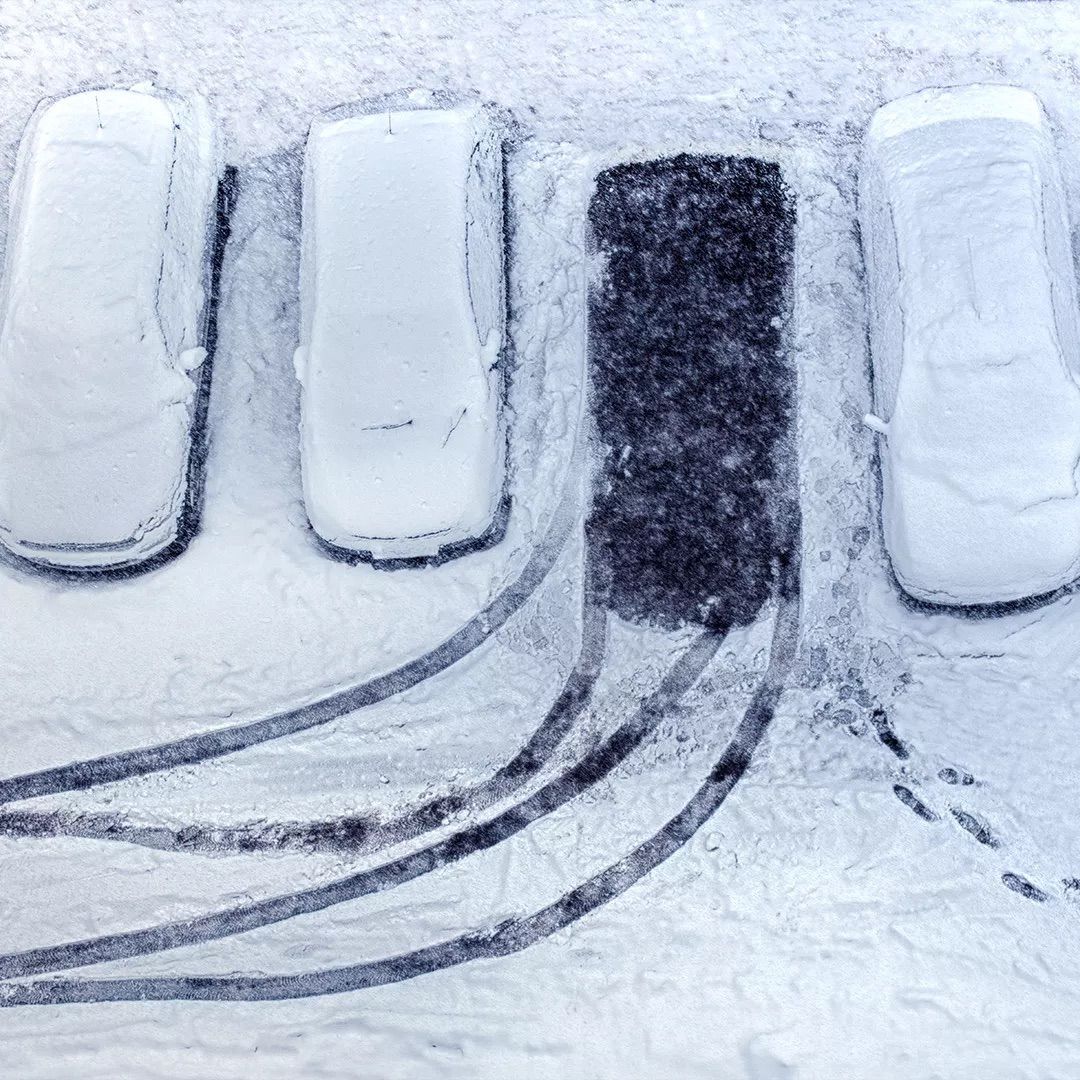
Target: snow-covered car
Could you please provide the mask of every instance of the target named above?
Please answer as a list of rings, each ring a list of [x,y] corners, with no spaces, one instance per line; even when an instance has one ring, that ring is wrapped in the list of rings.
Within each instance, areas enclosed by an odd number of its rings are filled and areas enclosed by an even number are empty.
[[[178,542],[191,506],[192,429],[200,386],[209,276],[208,242],[213,226],[217,174],[211,121],[205,104],[140,87],[83,92],[44,105],[31,121],[20,147],[11,193],[10,225],[0,306],[0,538],[9,550],[36,563],[71,571],[112,569],[141,563]]]
[[[484,107],[402,111],[315,121],[308,136],[304,176],[301,287],[301,341],[294,358],[302,389],[301,432],[303,486],[308,520],[326,545],[377,560],[421,560],[461,550],[493,536],[502,499],[506,451],[500,359],[505,323],[501,138],[499,126]]]
[[[982,605],[1013,601],[1050,592],[1080,576],[1080,320],[1066,206],[1051,131],[1038,99],[1028,91],[996,84],[932,89],[886,104],[875,114],[866,136],[860,180],[860,221],[867,266],[875,411],[866,422],[881,434],[883,538],[900,586],[918,600],[947,605]]]

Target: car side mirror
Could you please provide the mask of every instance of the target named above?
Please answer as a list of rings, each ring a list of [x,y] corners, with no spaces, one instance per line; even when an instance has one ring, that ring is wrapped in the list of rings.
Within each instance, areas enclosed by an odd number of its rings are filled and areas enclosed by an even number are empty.
[[[889,429],[888,423],[878,416],[872,413],[864,414],[862,422],[868,428],[876,433],[887,437]]]

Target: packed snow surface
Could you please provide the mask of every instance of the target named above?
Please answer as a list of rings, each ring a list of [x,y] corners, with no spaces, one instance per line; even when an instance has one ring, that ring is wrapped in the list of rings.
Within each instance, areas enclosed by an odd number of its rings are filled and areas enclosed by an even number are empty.
[[[1035,94],[1005,85],[932,89],[890,103],[879,110],[868,129],[862,179],[861,217],[867,245],[875,398],[884,426],[881,452],[884,537],[898,580],[910,594],[930,602],[970,604],[1008,601],[1051,591],[1080,575],[1080,325],[1068,219],[1052,133]]]
[[[865,130],[880,104],[934,86],[1007,81],[1036,91],[1055,131],[1069,209],[1080,207],[1080,4],[915,0],[662,0],[638,5],[600,0],[465,0],[455,5],[409,0],[289,0],[115,0],[6,0],[0,9],[0,178],[11,178],[19,138],[38,101],[88,86],[148,79],[208,98],[241,183],[223,274],[204,527],[183,556],[145,578],[62,586],[0,563],[0,690],[5,774],[226,722],[398,662],[438,641],[488,600],[521,562],[491,550],[404,575],[328,559],[312,544],[301,498],[294,377],[302,142],[315,115],[414,85],[507,106],[528,134],[510,165],[513,510],[508,541],[525,551],[563,486],[564,441],[578,425],[584,343],[581,278],[605,279],[582,235],[590,178],[622,163],[695,152],[776,160],[797,204],[792,315],[784,330],[799,383],[795,403],[803,547],[800,657],[750,771],[705,829],[620,897],[528,950],[357,993],[282,1002],[137,1002],[0,1011],[5,1069],[19,1078],[423,1078],[851,1080],[1066,1080],[1080,1062],[1080,819],[1075,811],[1080,759],[1080,594],[1067,590],[1047,604],[983,619],[904,604],[888,571],[873,469],[878,440],[860,421],[872,407],[856,187]],[[392,954],[527,912],[633,848],[694,790],[761,678],[766,626],[733,630],[679,711],[606,782],[498,846],[371,897],[207,945],[85,969],[72,975],[296,970]],[[344,872],[340,856],[278,852],[216,858],[64,836],[0,839],[0,922],[13,949],[199,915]],[[141,805],[175,809],[177,826],[253,796],[269,818],[279,798],[333,773],[333,754],[355,731],[372,736],[368,762],[346,761],[335,779],[357,804],[444,785],[443,762],[460,757],[470,781],[518,745],[497,708],[472,713],[473,666],[416,689],[424,715],[415,722],[391,702],[375,724],[347,717],[328,744],[309,739],[273,773],[235,753],[214,783],[203,766],[162,783],[143,777]],[[642,631],[617,619],[584,741],[634,708],[686,646],[686,635]],[[555,619],[513,630],[510,650],[539,649],[564,630]],[[107,785],[92,794],[101,810],[117,792]],[[531,692],[512,675],[504,696]],[[271,776],[262,794],[247,770]]]
[[[16,552],[47,563],[74,566],[120,564],[148,556],[174,540],[185,493],[195,384],[189,372],[202,361],[199,343],[206,263],[204,251],[215,176],[206,106],[131,89],[77,93],[45,107],[27,128],[13,185],[0,338],[0,537]]]
[[[504,324],[501,150],[496,131],[484,109],[394,111],[313,124],[306,151],[301,298],[302,342],[296,353],[296,370],[302,384],[302,457],[306,509],[315,531],[332,545],[390,558],[431,556],[448,545],[479,538],[490,526],[502,492],[505,438],[500,422],[501,379],[497,369]]]

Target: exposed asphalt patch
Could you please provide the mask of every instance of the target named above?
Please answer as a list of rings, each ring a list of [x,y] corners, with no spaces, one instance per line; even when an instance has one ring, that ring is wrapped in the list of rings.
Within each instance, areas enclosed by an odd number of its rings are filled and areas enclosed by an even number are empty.
[[[611,571],[611,606],[621,617],[673,627],[694,621],[718,630],[751,622],[773,591],[779,565],[791,558],[787,466],[795,381],[783,348],[783,327],[789,303],[795,211],[777,165],[749,158],[680,156],[610,168],[599,175],[589,214],[595,273],[589,303],[589,343],[592,404],[605,454],[587,530],[594,553]]]

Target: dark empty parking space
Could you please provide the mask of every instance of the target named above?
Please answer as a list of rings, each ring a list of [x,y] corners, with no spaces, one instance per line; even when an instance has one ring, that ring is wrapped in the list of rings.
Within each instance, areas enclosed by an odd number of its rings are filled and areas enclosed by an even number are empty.
[[[794,380],[783,345],[790,298],[794,211],[778,165],[754,159],[682,156],[617,166],[600,174],[589,215],[593,252],[589,342],[592,404],[605,454],[588,527],[591,547],[610,593],[610,606],[623,617],[673,626],[692,621],[719,628],[750,621],[772,592],[776,577],[798,540],[793,500],[792,427]]]

